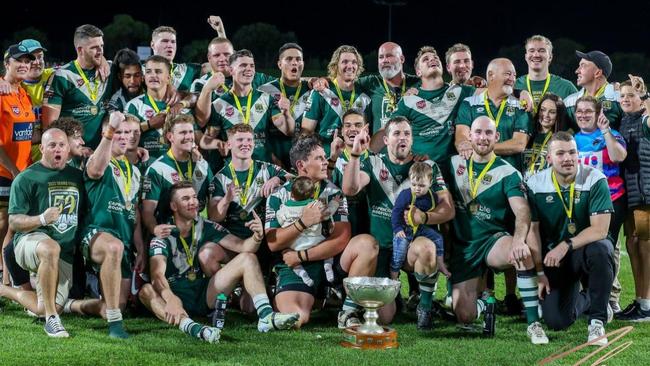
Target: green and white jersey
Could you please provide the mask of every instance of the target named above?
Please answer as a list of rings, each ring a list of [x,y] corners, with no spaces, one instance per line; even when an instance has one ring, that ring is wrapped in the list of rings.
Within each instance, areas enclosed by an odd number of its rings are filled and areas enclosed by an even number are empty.
[[[367,193],[370,216],[370,227],[372,235],[377,239],[380,248],[391,248],[392,244],[393,234],[391,222],[391,216],[395,201],[400,192],[411,187],[408,173],[411,166],[414,162],[413,160],[405,164],[396,164],[391,162],[387,154],[381,154],[377,155],[370,155],[366,164],[363,165],[364,171],[370,177],[370,181],[367,187]],[[425,161],[433,167],[433,180],[431,189],[434,193],[446,190],[447,188],[441,173],[436,163],[431,160]]]
[[[548,87],[546,91],[548,93],[552,93],[558,96],[564,100],[568,96],[578,91],[574,84],[572,82],[554,74],[550,74],[550,78]],[[546,83],[546,79],[542,80],[530,80],[530,89],[528,89],[526,79],[527,75],[523,75],[516,79],[514,88],[528,91],[532,96],[535,105],[539,105],[540,101],[542,98]]]
[[[412,152],[416,155],[427,155],[430,159],[440,163],[445,162],[455,153],[454,140],[454,128],[453,124],[455,120],[462,101],[473,94],[474,88],[469,86],[461,85],[446,85],[434,91],[418,89],[418,94],[403,97],[393,115],[406,117],[411,123],[413,138]]]
[[[497,157],[493,164],[483,177],[479,183],[477,178],[487,163],[473,163],[473,182],[479,184],[476,197],[472,199],[469,180],[469,162],[458,155],[451,157],[451,173],[453,177],[451,184],[451,191],[454,201],[456,214],[453,223],[456,238],[461,246],[467,246],[480,245],[493,235],[502,232],[512,232],[514,228],[514,214],[510,206],[508,199],[512,197],[526,197],[524,184],[520,173],[502,157]]]
[[[252,211],[259,205],[265,201],[261,188],[267,181],[274,177],[286,178],[287,172],[273,164],[266,162],[253,160],[252,165],[253,167],[251,184],[247,191],[246,197],[246,202],[243,206],[241,195],[237,195],[228,207],[226,216],[222,224],[229,232],[238,237],[244,239],[249,237],[253,234],[244,224],[253,219]],[[224,197],[229,185],[234,183],[229,163],[215,175],[213,181],[214,191],[213,198]],[[248,169],[243,171],[235,171],[237,178],[240,187],[245,188],[249,173]]]
[[[340,189],[329,180],[323,180],[319,182],[320,186],[319,191],[318,198],[324,206],[328,206],[329,202],[333,200],[340,200],[338,210],[332,216],[333,222],[348,222],[348,213],[347,202]],[[273,228],[282,228],[276,217],[276,214],[280,207],[289,200],[293,200],[291,193],[292,181],[288,181],[287,183],[273,193],[268,199],[266,204],[265,227],[266,230]]]
[[[253,159],[271,162],[271,150],[267,140],[268,133],[271,125],[273,125],[272,117],[280,113],[274,105],[271,95],[252,89],[251,107],[249,124],[253,127],[254,133],[255,145],[253,153]],[[237,124],[244,123],[245,117],[247,113],[247,96],[239,97],[239,101],[241,106],[241,113],[238,108],[232,92],[225,94],[213,102],[211,114],[208,126],[213,126],[220,130],[221,139],[226,142],[227,138],[226,131]]]
[[[529,193],[529,201],[531,209],[531,218],[533,222],[539,222],[539,228],[542,244],[542,251],[544,255],[560,242],[574,236],[590,226],[590,217],[599,214],[613,214],[614,212],[606,177],[603,173],[596,169],[582,164],[578,164],[578,170],[575,178],[574,195],[574,201],[572,217],[578,231],[572,236],[568,231],[569,220],[563,206],[562,200],[568,205],[570,192],[569,187],[560,186],[562,198],[558,195],[552,180],[552,166],[530,177],[527,182]]]
[[[133,236],[136,224],[136,214],[139,197],[141,174],[137,167],[129,163],[128,168],[124,160],[117,161],[113,160],[106,168],[103,175],[97,179],[93,179],[88,176],[86,170],[84,174],[86,191],[88,196],[89,211],[85,221],[87,229],[98,229],[111,232],[124,243],[125,248],[133,249]],[[127,178],[129,170],[131,174],[130,179]]]
[[[213,74],[211,70],[210,72],[193,81],[190,88],[190,92],[198,95],[202,91],[204,86]],[[231,76],[227,76],[225,80],[224,84],[212,92],[211,99],[212,102],[226,93],[231,89],[233,82]],[[256,72],[253,79],[252,83],[252,87],[256,89],[260,86],[269,82],[270,82],[276,78],[262,73]]]
[[[349,221],[351,225],[352,233],[352,237],[361,233],[369,233],[368,203],[367,200],[367,189],[365,186],[360,192],[353,196],[346,196],[348,207],[349,217]],[[348,155],[342,152],[339,156],[336,162],[335,169],[332,171],[331,180],[337,187],[342,188],[343,176],[344,171],[349,161]],[[360,170],[368,170],[367,164],[369,156],[367,150],[360,158]]]
[[[619,92],[615,90],[614,85],[610,83],[605,88],[602,94],[596,98],[601,102],[603,112],[609,121],[612,129],[618,130],[623,116],[623,112],[620,106],[619,101],[620,96]],[[575,131],[579,131],[579,129],[576,122],[575,113],[576,104],[578,99],[585,94],[585,90],[584,88],[566,98],[564,102],[567,109],[567,113],[572,122],[571,128]]]
[[[341,90],[342,101],[339,97],[334,83],[330,80],[329,83],[329,88],[321,92],[313,92],[305,111],[305,117],[317,121],[315,133],[320,136],[326,155],[329,156],[330,152],[330,145],[333,140],[333,135],[336,129],[341,129],[342,125],[341,117],[349,107],[365,114],[369,121],[371,117],[371,111],[370,107],[371,99],[357,81],[354,85],[354,100],[350,101],[353,91],[347,91]]]
[[[54,170],[45,167],[38,161],[16,176],[11,187],[8,211],[9,215],[21,215],[38,216],[50,207],[58,207],[61,211],[59,218],[54,222],[46,226],[40,226],[30,232],[43,232],[61,246],[60,258],[66,262],[72,264],[78,237],[79,219],[79,214],[85,214],[86,202],[82,171],[68,165],[61,170]],[[19,238],[28,233],[16,232],[14,238],[14,243],[18,242]]]
[[[171,216],[171,212],[169,206],[170,199],[169,195],[172,185],[183,180],[190,180],[197,194],[199,202],[199,212],[203,209],[211,197],[213,189],[212,183],[213,175],[206,160],[202,159],[196,162],[190,160],[184,161],[175,160],[171,157],[171,153],[165,153],[155,160],[149,167],[146,172],[144,179],[142,193],[142,200],[152,200],[158,202],[157,211],[157,218],[159,223],[167,222]]]
[[[159,255],[166,257],[167,261],[165,276],[169,283],[188,276],[191,267],[188,262],[188,255],[180,239],[180,234],[178,230],[174,230],[171,235],[163,239],[155,237],[151,240],[149,248],[149,256],[152,257]],[[218,244],[221,239],[228,235],[228,231],[217,223],[202,218],[199,215],[195,220],[195,224],[194,229],[196,238],[196,242],[192,246],[192,235],[191,230],[188,236],[183,238],[187,244],[192,260],[192,266],[195,274],[199,277],[203,275],[199,261],[198,254],[200,250],[205,244],[210,243]]]
[[[397,105],[402,98],[402,94],[412,87],[416,87],[420,83],[420,79],[413,75],[405,74],[403,84],[399,87],[393,88],[388,83],[384,84],[384,79],[378,74],[369,75],[359,78],[358,82],[371,98],[372,118],[371,122],[372,134],[383,128],[397,108]]]
[[[165,153],[169,147],[163,140],[163,128],[161,127],[157,129],[152,129],[142,132],[139,145],[147,150],[152,160],[156,159]],[[135,98],[128,102],[125,108],[126,112],[135,116],[142,122],[146,122],[158,114],[152,105],[146,93]],[[159,112],[165,112],[167,108],[167,104],[163,101],[153,100]]]
[[[113,94],[108,103],[107,109],[109,113],[116,111],[122,112],[126,112],[126,105],[131,99],[127,93],[125,93],[123,88],[121,88]]]
[[[552,134],[548,135],[545,133],[538,132],[535,136],[527,148],[522,152],[523,166],[523,171],[524,181],[534,174],[548,167],[548,164],[546,159],[548,152],[548,142]]]
[[[301,81],[300,87],[292,87],[284,85],[286,96],[290,101],[292,108],[292,116],[295,122],[295,132],[299,133],[303,116],[310,98],[311,93],[307,81]],[[289,167],[290,163],[289,152],[292,146],[292,136],[288,136],[279,131],[274,125],[270,125],[268,142],[272,151],[282,162],[285,167]],[[271,95],[276,108],[282,94],[279,79],[273,81],[260,86],[258,90]]]
[[[190,90],[191,85],[193,81],[201,76],[202,65],[193,63],[172,63],[171,74],[171,83],[177,91],[186,91]]]
[[[496,130],[500,133],[500,141],[511,140],[515,132],[518,132],[530,135],[532,131],[532,120],[530,116],[520,105],[519,100],[512,96],[508,96],[504,110]],[[479,116],[489,116],[484,103],[486,90],[483,93],[466,98],[462,103],[458,112],[457,124],[471,127],[472,122]],[[521,170],[523,166],[521,154],[520,153],[501,157],[517,169]],[[488,104],[494,117],[497,118],[498,112],[500,106],[495,106],[492,101],[488,98]]]
[[[101,123],[106,113],[106,109],[114,81],[114,75],[109,75],[106,82],[102,82],[94,69],[82,70],[90,84],[87,84],[77,70],[74,62],[70,62],[55,71],[45,92],[44,105],[60,106],[60,117],[71,117],[82,123],[84,132],[83,136],[86,146],[95,149],[101,140]]]

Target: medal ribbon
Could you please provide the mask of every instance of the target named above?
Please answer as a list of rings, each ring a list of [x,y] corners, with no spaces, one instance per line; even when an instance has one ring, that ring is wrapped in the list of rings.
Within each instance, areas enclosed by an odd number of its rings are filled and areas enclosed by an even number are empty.
[[[231,90],[231,94],[233,95],[236,106],[241,115],[244,117],[244,122],[245,124],[249,124],[250,120],[250,118],[252,99],[253,90],[252,87],[248,94],[247,103],[247,107],[245,115],[238,97],[233,90]]]
[[[96,77],[93,82],[95,86],[94,89],[91,87],[90,82],[77,60],[75,60],[74,65],[77,71],[84,82],[84,84],[87,88],[89,92],[90,96],[90,99],[94,102],[96,101],[99,88],[99,83]]]
[[[483,178],[492,166],[496,159],[496,155],[493,155],[485,167],[482,169],[477,178],[474,182],[473,175],[473,159],[470,158],[468,173],[469,182],[470,188],[470,195],[472,199],[476,198],[478,191],[480,185]]]
[[[569,191],[569,201],[568,209],[565,203],[561,190],[555,175],[555,171],[552,171],[552,181],[555,189],[560,199],[563,206],[565,212],[567,216],[570,221],[572,220],[572,215],[574,200],[575,185],[575,181],[570,184]]]
[[[183,236],[179,234],[179,238],[181,242],[187,258],[187,262],[190,267],[190,270],[193,271],[193,266],[195,247],[196,242],[195,227],[195,223],[193,219],[191,229],[191,244],[189,247]]]
[[[496,118],[494,116],[489,105],[488,98],[488,94],[486,90],[484,93],[484,104],[486,111],[488,115],[495,123],[495,127],[498,128],[499,124],[501,118],[506,105],[507,97],[504,98],[501,103]]]
[[[341,89],[339,87],[337,79],[333,79],[332,81],[336,89],[339,98],[342,104],[342,108],[344,112],[351,108],[355,100],[355,89],[354,84],[352,90],[352,91],[349,102],[346,104],[344,99],[342,95]]]
[[[598,99],[599,97],[603,95],[608,84],[606,82],[604,85],[600,87],[594,95],[594,98]],[[585,90],[584,95],[588,95],[588,93],[585,88]]]
[[[179,175],[181,176],[182,180],[187,180],[191,182],[193,181],[193,173],[192,162],[191,157],[188,161],[188,164],[187,175],[184,175],[178,163],[178,162],[174,156],[171,149],[169,149],[167,153],[167,156],[173,160],[176,166],[176,169]],[[188,177],[187,179],[184,177]]]
[[[412,210],[409,210],[407,217],[408,219],[408,225],[412,227],[413,233],[414,236],[419,226],[415,224],[413,218],[412,214]],[[436,206],[432,191],[429,188],[428,192],[430,196],[432,204],[432,207],[426,212],[430,212],[434,210]],[[411,190],[411,207],[415,205],[416,197]]]
[[[535,173],[535,163],[538,158],[541,160],[540,165],[540,167],[543,166],[543,159],[542,152],[552,135],[552,131],[548,131],[544,139],[542,144],[539,149],[540,150],[537,150],[533,148],[533,154],[532,154],[529,168],[529,172],[532,174]]]
[[[248,174],[247,178],[246,185],[240,192],[240,204],[243,208],[247,203],[249,190],[253,179],[253,175],[254,165],[252,162],[248,170]],[[231,160],[229,167],[231,174],[233,182],[237,187],[241,187],[235,170]]]
[[[156,113],[157,114],[161,113],[160,112],[160,110],[157,105],[155,101],[152,97],[151,95],[147,94],[147,99],[148,97],[149,102]],[[166,106],[165,110],[166,114],[169,110],[170,109],[169,106]]]
[[[317,201],[320,195],[320,182],[317,182],[315,185],[315,189],[313,199]]]
[[[548,73],[542,93],[540,96],[540,101],[546,93],[550,84],[551,75],[552,74]],[[526,75],[526,81],[527,89],[531,96],[532,98],[533,94],[529,77],[530,76]],[[536,113],[539,105],[533,101],[533,112]]]
[[[290,113],[293,114],[294,108],[296,104],[299,99],[300,92],[302,87],[302,82],[300,82],[298,87],[297,88],[295,94],[294,92],[293,100],[291,100],[290,109]],[[287,98],[286,91],[286,90],[283,82],[281,78],[279,84],[280,85],[281,93],[285,98]]]
[[[390,106],[394,108],[397,104],[397,96],[395,92],[390,88],[388,86],[386,80],[382,78],[384,88],[386,92],[386,95],[389,97],[390,101]],[[403,78],[401,86],[401,92],[400,96],[405,94],[405,78]]]
[[[124,184],[124,199],[125,203],[130,202],[131,180],[131,166],[127,159],[123,158],[124,159],[120,159],[125,163],[126,167],[126,175],[122,169],[122,168],[117,159],[111,157],[111,163],[118,168],[121,174]]]

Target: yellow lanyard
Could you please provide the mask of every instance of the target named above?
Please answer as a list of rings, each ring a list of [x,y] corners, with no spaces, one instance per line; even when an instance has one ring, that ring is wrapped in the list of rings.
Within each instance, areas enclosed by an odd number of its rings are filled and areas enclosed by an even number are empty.
[[[254,164],[252,161],[248,170],[248,175],[246,185],[240,192],[240,206],[244,207],[247,203],[249,190],[253,179]],[[229,166],[233,182],[235,186],[240,187],[240,184],[236,172],[232,163],[230,161]]]
[[[293,100],[291,100],[290,109],[290,113],[292,113],[293,115],[294,108],[299,98],[302,85],[302,82],[300,82],[298,87],[297,88],[295,94],[294,92]],[[283,81],[280,79],[279,83],[281,91],[282,97],[283,95],[286,99],[287,98],[286,91]]]
[[[111,158],[111,162],[118,168],[120,172],[122,177],[123,177],[125,190],[126,197],[124,197],[126,203],[127,202],[128,202],[130,194],[131,186],[131,168],[130,164],[127,159],[120,159],[125,163],[126,167],[127,174],[124,174],[124,172],[121,167],[119,163],[116,158]]]
[[[193,268],[194,254],[194,248],[196,243],[195,228],[195,223],[193,219],[192,223],[191,232],[191,244],[189,247],[186,241],[183,237],[183,236],[179,234],[179,238],[183,246],[187,258],[187,262],[190,267]]]
[[[568,208],[565,202],[559,185],[556,178],[554,170],[552,172],[552,181],[555,189],[562,203],[565,212],[569,220],[573,219],[572,218],[572,214],[574,201],[575,181],[570,184],[569,191],[569,200],[570,200]]]
[[[91,87],[89,79],[88,79],[77,60],[75,60],[74,63],[76,69],[83,81],[87,88],[89,92],[91,101],[96,101],[99,88],[99,83],[97,78],[95,78],[93,82],[95,86],[94,89]]]
[[[344,148],[343,153],[346,159],[346,161],[350,161],[351,158],[350,153],[347,148]],[[364,150],[364,151],[362,154],[362,158],[364,159],[368,158],[369,152],[368,154],[368,150]]]
[[[484,93],[484,104],[486,111],[488,115],[495,123],[495,127],[498,128],[501,117],[505,108],[506,103],[507,99],[507,96],[503,99],[500,105],[497,115],[496,120],[493,114],[489,105],[488,98],[488,94],[486,90]]]
[[[412,227],[413,233],[414,234],[416,233],[419,226],[415,224],[412,215],[412,210],[409,210],[407,218],[408,218],[408,225]],[[432,204],[431,208],[426,212],[430,212],[434,210],[436,206],[432,191],[429,188],[428,192],[430,196]],[[416,197],[411,190],[411,207],[415,206]]]
[[[353,86],[351,95],[350,100],[346,103],[342,95],[341,89],[339,87],[337,79],[333,79],[332,81],[335,87],[344,112],[351,108],[354,102],[355,98],[355,88],[353,84]]]
[[[313,199],[317,201],[320,195],[320,182],[317,182],[315,185],[315,189]]]
[[[386,94],[389,98],[390,100],[389,105],[394,108],[397,104],[398,102],[396,93],[390,88],[388,86],[385,79],[382,78],[384,88],[386,92]],[[401,92],[400,96],[405,94],[405,78],[403,78],[401,86]]]
[[[552,135],[552,131],[548,131],[544,139],[542,144],[538,150],[533,147],[533,150],[530,162],[529,171],[531,174],[535,173],[535,163],[538,158],[541,160],[540,165],[541,168],[544,165],[543,162],[544,157],[542,156],[542,152]]]
[[[548,73],[543,90],[540,96],[540,101],[546,93],[550,84],[551,77],[551,73]],[[533,94],[530,82],[529,76],[527,74],[526,76],[526,83],[528,92],[530,93],[531,97],[533,97]],[[533,112],[535,113],[537,112],[538,104],[533,99]]]
[[[599,97],[603,95],[608,84],[606,82],[604,85],[600,87],[594,95],[594,98],[598,99]],[[584,95],[589,95],[586,89],[585,90]]]
[[[147,99],[148,97],[149,102],[156,113],[157,114],[161,113],[160,112],[160,110],[155,101],[151,96],[152,95],[147,94]],[[166,114],[169,110],[170,109],[169,106],[166,106],[165,110]]]
[[[245,116],[239,99],[239,98],[235,93],[234,91],[231,91],[232,96],[233,95],[236,106],[238,110],[244,119],[244,124],[249,124],[250,120],[250,118],[252,99],[253,90],[252,87],[248,94],[246,113]]]
[[[476,198],[478,191],[479,186],[483,178],[492,166],[496,159],[496,155],[493,155],[489,162],[487,164],[481,171],[475,182],[473,176],[473,160],[470,158],[468,174],[470,189],[470,194],[472,199]]]
[[[187,176],[184,175],[176,159],[173,154],[171,149],[169,149],[167,153],[167,156],[173,160],[176,166],[176,169],[182,180],[187,180],[191,182],[193,181],[193,172],[191,156],[188,162]]]
[[[226,86],[225,82],[219,86],[223,89],[224,93],[226,93],[230,91],[230,89]],[[210,71],[207,79],[206,82],[207,84],[207,80],[209,80],[213,75],[214,74],[213,71]],[[216,89],[214,92],[216,93]]]

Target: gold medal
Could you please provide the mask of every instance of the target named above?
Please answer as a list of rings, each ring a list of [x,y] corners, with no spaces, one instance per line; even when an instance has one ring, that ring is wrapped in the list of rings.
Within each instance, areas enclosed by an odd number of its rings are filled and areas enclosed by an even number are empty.
[[[472,214],[476,214],[478,211],[478,204],[476,202],[472,202],[469,206],[469,209]]]
[[[90,114],[95,115],[99,114],[98,113],[98,107],[93,105],[93,106],[90,107]]]
[[[570,235],[574,235],[576,233],[577,229],[576,224],[572,222],[569,222],[567,226],[567,229]]]
[[[248,212],[244,210],[242,210],[239,215],[240,219],[245,221],[248,216]]]
[[[132,203],[130,201],[126,201],[125,204],[125,208],[130,211],[132,207]]]
[[[193,281],[195,281],[197,277],[195,272],[194,272],[193,268],[190,268],[190,269],[187,276],[188,280]]]

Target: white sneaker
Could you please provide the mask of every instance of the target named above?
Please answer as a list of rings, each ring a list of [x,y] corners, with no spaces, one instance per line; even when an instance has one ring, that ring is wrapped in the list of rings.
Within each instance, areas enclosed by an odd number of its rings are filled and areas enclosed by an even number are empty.
[[[542,326],[539,322],[533,322],[528,326],[527,330],[527,334],[533,344],[548,344],[549,341]]]
[[[602,321],[594,319],[588,327],[588,341],[590,345],[597,346],[603,346],[608,344],[608,340],[605,336],[605,329]],[[602,338],[592,343],[591,342],[601,337]]]

